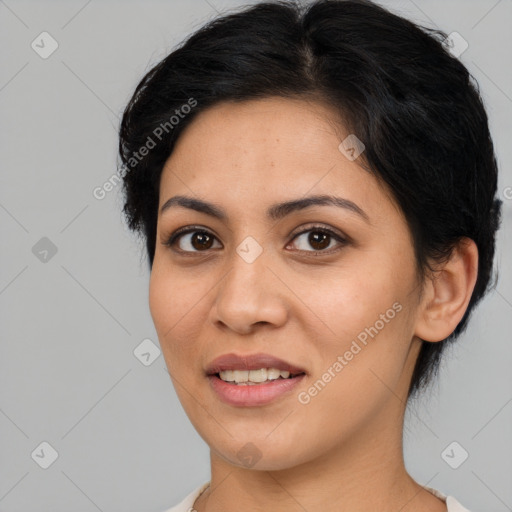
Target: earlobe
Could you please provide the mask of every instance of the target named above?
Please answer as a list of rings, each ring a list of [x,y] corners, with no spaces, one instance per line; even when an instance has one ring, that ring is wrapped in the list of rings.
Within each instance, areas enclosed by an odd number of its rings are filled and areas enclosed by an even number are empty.
[[[446,338],[453,332],[465,313],[474,289],[478,272],[478,250],[474,241],[468,238],[462,238],[453,249],[449,259],[438,267],[433,275],[425,284],[423,299],[419,307],[415,335],[424,341],[435,342],[440,341]]]

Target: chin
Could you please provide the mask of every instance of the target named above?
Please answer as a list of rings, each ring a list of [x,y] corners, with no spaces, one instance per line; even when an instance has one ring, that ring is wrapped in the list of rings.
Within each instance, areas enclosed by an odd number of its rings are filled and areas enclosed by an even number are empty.
[[[313,447],[308,443],[300,443],[290,437],[288,442],[277,444],[267,439],[263,435],[260,439],[253,437],[246,436],[243,438],[230,438],[222,443],[211,443],[211,440],[207,442],[212,452],[229,464],[241,468],[265,471],[277,471],[286,470],[306,462],[314,456],[308,457],[308,453],[299,451],[297,446],[306,446],[310,449]]]

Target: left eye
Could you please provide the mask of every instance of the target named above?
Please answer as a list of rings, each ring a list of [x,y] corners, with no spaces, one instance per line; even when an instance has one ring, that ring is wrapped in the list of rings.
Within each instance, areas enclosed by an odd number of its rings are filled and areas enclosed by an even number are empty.
[[[303,246],[298,248],[299,251],[315,252],[325,251],[327,249],[332,249],[331,242],[337,242],[341,245],[343,245],[347,242],[343,238],[332,231],[325,228],[317,228],[319,227],[309,229],[298,234],[293,239],[293,241],[302,239]],[[306,248],[307,244],[314,249],[312,251]]]

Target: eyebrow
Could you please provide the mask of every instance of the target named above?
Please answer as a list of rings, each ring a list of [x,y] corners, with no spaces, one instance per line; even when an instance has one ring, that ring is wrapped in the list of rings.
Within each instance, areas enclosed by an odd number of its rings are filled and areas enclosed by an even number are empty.
[[[329,195],[315,195],[299,199],[287,201],[275,204],[269,207],[266,213],[271,220],[279,220],[293,212],[302,210],[312,206],[335,206],[349,211],[356,214],[369,223],[369,216],[358,205],[347,199]],[[165,202],[161,208],[160,215],[173,206],[178,206],[194,210],[224,221],[228,221],[228,215],[220,206],[198,199],[186,196],[177,195],[172,197]]]

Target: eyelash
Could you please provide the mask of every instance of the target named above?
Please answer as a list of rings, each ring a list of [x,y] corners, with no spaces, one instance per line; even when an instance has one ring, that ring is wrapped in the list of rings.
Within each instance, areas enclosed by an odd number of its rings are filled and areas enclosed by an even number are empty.
[[[330,229],[320,225],[312,225],[303,230],[292,235],[291,243],[297,238],[305,233],[312,232],[322,233],[335,239],[340,244],[337,248],[333,248],[320,250],[298,250],[294,252],[318,255],[326,255],[336,252],[348,244],[348,239],[343,237]],[[178,230],[172,234],[164,244],[164,245],[172,248],[178,253],[186,255],[191,255],[203,253],[206,253],[210,250],[198,251],[186,251],[179,249],[175,249],[174,246],[181,236],[191,233],[203,233],[216,238],[211,232],[199,226],[190,226]]]

